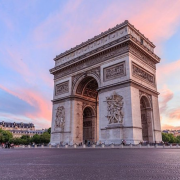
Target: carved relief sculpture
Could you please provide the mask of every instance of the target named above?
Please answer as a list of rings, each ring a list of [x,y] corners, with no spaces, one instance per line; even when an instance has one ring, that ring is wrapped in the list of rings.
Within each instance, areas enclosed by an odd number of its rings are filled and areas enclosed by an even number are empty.
[[[119,95],[115,92],[110,97],[106,97],[106,101],[104,102],[107,102],[107,111],[108,113],[106,117],[108,118],[109,124],[116,123],[122,123],[123,121],[124,114],[122,109],[123,107],[123,97]]]
[[[120,77],[125,76],[125,62],[121,62],[123,63],[116,64],[112,66],[105,68],[104,69],[104,73],[103,71],[104,77],[104,81],[105,81],[113,79]]]
[[[59,106],[57,109],[55,123],[55,131],[57,127],[58,128],[61,128],[61,131],[64,131],[65,121],[65,108],[63,106]]]
[[[133,70],[133,75],[146,81],[147,82],[152,84],[155,85],[154,76],[155,75],[153,75],[145,70],[145,69],[142,68],[137,65],[136,66],[133,62],[132,66]]]
[[[69,81],[67,81],[56,85],[56,93],[54,94],[59,95],[69,92]]]

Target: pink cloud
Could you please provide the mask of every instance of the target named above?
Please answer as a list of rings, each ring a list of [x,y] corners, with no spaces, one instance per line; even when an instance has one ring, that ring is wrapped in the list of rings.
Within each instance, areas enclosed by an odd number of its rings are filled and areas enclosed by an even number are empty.
[[[179,60],[172,62],[161,66],[157,68],[157,74],[158,82],[160,82],[165,81],[168,76],[169,78],[172,77],[172,78],[176,77],[175,74],[176,73],[180,73],[180,60]]]
[[[50,126],[50,122],[45,119],[39,119],[34,117],[32,118],[22,115],[20,117],[19,115],[17,116],[13,114],[8,113],[7,115],[7,113],[3,113],[1,112],[0,114],[2,122],[3,121],[14,122],[18,122],[31,123],[31,122],[35,124],[35,128],[41,129],[42,128],[49,128]]]
[[[114,1],[108,6],[101,11],[100,15],[94,17],[89,16],[89,9],[88,5],[84,5],[82,1],[75,1],[74,5],[69,1],[62,11],[57,12],[52,14],[34,30],[34,39],[37,43],[37,46],[41,47],[45,46],[48,47],[52,46],[56,49],[60,51],[61,48],[66,49],[70,48],[94,36],[122,22],[127,19],[138,29],[148,37],[151,41],[160,42],[165,40],[171,37],[176,31],[179,23],[180,17],[180,0],[173,3],[166,0],[161,1],[144,1],[146,2],[138,1],[137,3],[131,4],[131,6],[127,3],[123,3],[120,1]],[[55,33],[57,34],[56,38],[50,38]],[[82,11],[79,10],[83,7],[83,18],[82,15]],[[61,32],[63,33],[57,33],[57,29]],[[82,24],[82,21],[87,22]],[[123,6],[124,8],[119,9]],[[65,29],[65,34],[63,31]]]
[[[167,109],[167,105],[170,100],[172,100],[173,96],[174,95],[172,91],[166,87],[165,87],[161,90],[161,94],[160,97],[161,97],[159,102],[160,106],[160,112],[162,113],[166,111]]]
[[[34,89],[35,90],[31,90],[22,88],[15,88],[17,89],[12,91],[7,88],[0,85],[0,88],[9,93],[23,100],[29,104],[37,109],[37,112],[33,114],[31,114],[27,113],[26,116],[30,118],[40,118],[45,119],[49,121],[51,121],[51,115],[52,111],[51,104],[50,100],[47,99],[40,93]]]
[[[176,120],[180,120],[180,108],[176,108],[178,109],[174,109],[169,112],[169,118],[176,119]]]

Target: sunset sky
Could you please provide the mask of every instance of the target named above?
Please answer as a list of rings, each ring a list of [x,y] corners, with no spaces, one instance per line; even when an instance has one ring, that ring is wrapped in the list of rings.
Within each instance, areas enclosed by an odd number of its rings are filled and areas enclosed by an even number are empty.
[[[159,101],[162,129],[168,128],[172,129],[176,128],[180,128],[180,0],[171,1],[167,0],[160,0],[156,1],[150,0],[138,0],[134,1],[126,0],[69,0],[0,0],[0,121],[19,122],[33,122],[37,128],[45,128],[50,127],[52,106],[51,102],[53,95],[53,77],[48,70],[54,66],[53,58],[62,52],[110,28],[127,20],[139,30],[156,45],[155,52],[161,59],[161,63],[157,65],[157,73],[158,91],[160,92]]]

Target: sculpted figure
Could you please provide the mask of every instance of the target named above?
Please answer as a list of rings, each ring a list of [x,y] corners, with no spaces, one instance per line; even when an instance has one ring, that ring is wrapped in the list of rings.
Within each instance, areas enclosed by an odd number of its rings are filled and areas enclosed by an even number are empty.
[[[122,123],[123,121],[123,119],[124,115],[122,110],[123,106],[123,97],[119,95],[115,92],[114,91],[113,95],[109,96],[111,97],[106,97],[107,107],[107,109],[108,113],[106,117],[108,118],[109,124],[114,123]]]
[[[62,106],[58,107],[57,109],[55,123],[55,130],[57,128],[61,128],[62,132],[64,130],[65,122],[65,108]]]

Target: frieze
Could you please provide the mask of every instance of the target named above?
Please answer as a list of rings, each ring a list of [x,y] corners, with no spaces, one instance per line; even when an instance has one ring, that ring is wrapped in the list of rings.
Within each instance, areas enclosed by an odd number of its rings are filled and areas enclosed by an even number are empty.
[[[120,45],[118,46],[120,47],[113,47],[111,51],[107,50],[109,51],[104,51],[103,55],[102,53],[98,55],[94,55],[93,57],[87,58],[85,62],[83,62],[77,65],[74,65],[67,68],[69,69],[65,69],[59,72],[60,73],[55,73],[54,78],[55,79],[62,77],[75,72],[97,64],[107,60],[109,59],[125,53],[128,52],[128,48],[129,48],[127,43],[125,43],[124,46]]]
[[[66,93],[70,92],[69,91],[69,81],[66,81],[62,83],[56,85],[55,92],[56,97],[58,95],[60,95]]]
[[[106,50],[105,51],[87,58],[83,60],[81,60],[87,56],[82,56],[76,59],[76,58],[71,61],[64,64],[59,67],[58,66],[50,70],[52,74],[53,73],[54,75],[54,79],[58,79],[59,78],[70,74],[83,69],[97,64],[107,60],[109,59],[125,53],[127,52],[131,52],[134,55],[139,59],[148,65],[154,68],[155,70],[155,62],[149,58],[148,59],[149,55],[146,55],[139,50],[134,48],[134,47],[130,41],[127,41],[127,42],[120,44],[115,47],[111,47],[110,49]],[[105,45],[104,48],[107,48],[108,46],[109,45]],[[100,51],[97,49],[93,51],[98,51],[96,52]],[[88,57],[91,54],[87,54]],[[64,67],[65,65],[69,67]],[[57,72],[52,72],[56,70]],[[58,68],[62,68],[61,70]],[[120,39],[119,41],[121,41]],[[118,43],[118,40],[117,41]],[[71,65],[72,64],[74,65]]]
[[[70,53],[63,57],[58,59],[56,62],[56,66],[59,65],[60,65],[72,60],[74,58],[78,57],[87,53],[95,49],[103,46],[104,45],[109,43],[110,42],[114,41],[114,40],[126,35],[127,35],[127,27],[123,27],[125,28],[120,29],[113,33],[103,37],[101,39],[97,40],[92,43],[88,44],[85,46],[75,51]]]
[[[125,62],[122,62],[117,64],[104,68],[103,71],[103,80],[106,81],[118,78],[126,75],[125,70]]]
[[[132,75],[141,79],[153,85],[155,85],[155,79],[154,75],[149,72],[141,67],[137,65],[134,63],[132,63],[132,71],[133,69]]]
[[[67,66],[69,66],[75,63],[79,62],[84,58],[88,58],[88,56],[94,55],[94,54],[103,50],[112,46],[113,45],[118,44],[123,41],[126,40],[131,37],[131,35],[127,35],[125,36],[124,36],[114,41],[102,46],[102,47],[97,48],[85,54],[75,58],[69,61],[63,63],[63,64],[53,67],[55,68],[50,69],[50,72],[53,73],[55,73],[53,72],[61,69]]]
[[[137,59],[139,59],[154,69],[156,69],[155,61],[154,63],[153,60],[152,60],[138,50],[132,46],[130,46],[130,51],[129,49],[130,53],[131,53],[137,57],[139,58]]]
[[[95,46],[98,46],[105,43],[110,39],[113,39],[119,36],[121,36],[125,34],[126,33],[130,34],[140,41],[141,37],[142,38],[145,40],[145,44],[144,45],[152,51],[155,46],[142,34],[132,25],[131,25],[127,20],[122,23],[118,25],[118,23],[115,27],[111,28],[104,32],[92,38],[87,40],[86,42],[82,42],[81,44],[74,47],[69,50],[64,52],[57,56],[56,57],[54,60],[56,61],[60,61],[60,62],[68,60],[82,53],[87,51]]]

